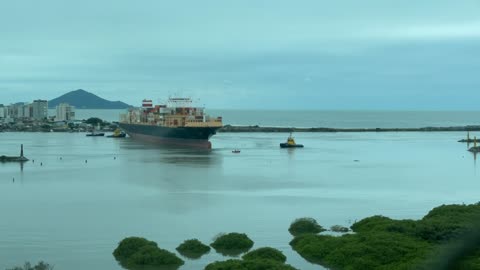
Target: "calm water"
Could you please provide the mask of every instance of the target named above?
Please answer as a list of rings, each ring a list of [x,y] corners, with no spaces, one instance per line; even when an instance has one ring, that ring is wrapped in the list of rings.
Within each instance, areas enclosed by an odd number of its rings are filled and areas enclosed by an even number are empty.
[[[302,216],[314,217],[324,226],[349,225],[355,220],[379,213],[395,218],[420,218],[432,207],[446,203],[477,203],[480,186],[480,169],[464,144],[456,143],[465,133],[374,133],[322,134],[296,133],[297,141],[306,145],[304,149],[279,149],[278,143],[285,140],[287,134],[218,134],[211,140],[215,148],[209,152],[190,150],[159,148],[126,139],[90,138],[83,134],[29,133],[0,133],[0,148],[2,153],[16,154],[20,143],[24,143],[27,157],[36,161],[26,163],[22,170],[19,164],[0,164],[0,269],[30,261],[45,260],[54,264],[56,269],[120,269],[111,254],[119,241],[128,236],[143,236],[172,251],[185,239],[196,238],[207,243],[219,232],[246,232],[255,242],[255,247],[270,246],[280,249],[287,255],[289,263],[301,269],[323,269],[306,262],[292,251],[288,243],[292,239],[287,230],[291,221]],[[202,269],[208,262],[225,259],[213,251],[198,261],[187,260],[182,269]],[[243,151],[239,154],[232,154],[231,150],[238,147]]]
[[[344,128],[399,128],[412,127],[410,128],[433,126],[453,126],[480,125],[480,111],[410,111],[270,111],[248,110],[208,110],[208,113],[213,116],[222,116],[224,124],[239,125],[253,125],[287,127],[321,127]],[[126,112],[123,110],[80,110],[76,109],[76,119],[86,119],[90,117],[97,117],[109,121],[118,121],[120,114]],[[54,110],[50,110],[50,115],[55,115]]]

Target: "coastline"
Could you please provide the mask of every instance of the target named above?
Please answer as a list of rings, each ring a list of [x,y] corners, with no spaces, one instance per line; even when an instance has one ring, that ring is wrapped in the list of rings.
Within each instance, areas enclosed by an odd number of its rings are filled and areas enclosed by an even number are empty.
[[[409,128],[339,128],[317,127],[308,128],[292,127],[270,127],[254,125],[255,126],[238,126],[226,125],[218,130],[219,133],[288,133],[292,132],[317,133],[338,133],[361,132],[457,132],[480,131],[480,125],[455,126],[443,127],[431,127]],[[86,130],[74,130],[67,128],[43,128],[36,126],[38,127],[8,128],[0,129],[0,132],[37,132],[43,133],[54,132],[62,132],[66,133],[79,132],[89,132]],[[100,131],[112,132],[116,129],[111,127],[112,128],[104,128]]]

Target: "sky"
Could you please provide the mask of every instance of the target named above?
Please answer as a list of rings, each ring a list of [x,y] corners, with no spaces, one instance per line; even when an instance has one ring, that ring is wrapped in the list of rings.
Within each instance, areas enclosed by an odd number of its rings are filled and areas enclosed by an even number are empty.
[[[83,89],[110,100],[119,100],[138,106],[144,97],[159,102],[170,96],[187,96],[198,100],[208,108],[222,109],[355,110],[479,110],[480,88],[480,0],[449,1],[437,0],[412,1],[368,0],[340,0],[334,1],[312,0],[287,1],[279,0],[189,0],[166,1],[156,0],[88,0],[76,1],[54,0],[0,1],[0,104],[37,99],[52,99],[72,90]]]

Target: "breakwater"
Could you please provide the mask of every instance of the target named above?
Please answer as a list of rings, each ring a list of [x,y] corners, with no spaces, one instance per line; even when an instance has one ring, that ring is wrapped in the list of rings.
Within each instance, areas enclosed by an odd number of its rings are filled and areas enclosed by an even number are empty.
[[[272,127],[250,126],[237,126],[227,125],[222,128],[218,131],[223,133],[246,132],[262,132],[266,133],[283,132],[445,132],[452,131],[450,132],[459,131],[480,131],[480,125],[444,127],[432,127],[410,128],[329,128],[325,127],[307,128],[283,127]]]
[[[462,131],[466,132],[471,131],[480,131],[480,125],[441,127],[431,127],[409,128],[339,128],[317,127],[306,128],[304,127],[280,127],[250,126],[240,126],[226,125],[217,131],[219,132],[226,133],[256,132],[261,133],[277,133],[300,132],[323,132],[327,133],[338,132],[451,132]],[[23,128],[13,127],[0,127],[0,132],[63,132],[67,133],[76,132],[87,132],[87,129],[53,128],[21,127]],[[112,132],[119,126],[113,125],[110,127],[103,128],[102,131]]]
[[[6,156],[4,155],[0,156],[0,162],[25,162],[29,160],[29,159],[24,156],[23,148],[23,144],[22,143],[21,148],[20,156]]]

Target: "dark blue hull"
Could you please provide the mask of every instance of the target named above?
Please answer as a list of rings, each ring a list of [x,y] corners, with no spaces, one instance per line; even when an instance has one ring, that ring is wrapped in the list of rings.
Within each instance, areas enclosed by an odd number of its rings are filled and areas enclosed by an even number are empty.
[[[209,140],[216,132],[219,128],[217,127],[182,127],[174,128],[149,125],[144,125],[120,123],[120,127],[132,138],[156,143],[176,145],[195,146],[209,148],[211,147]]]

